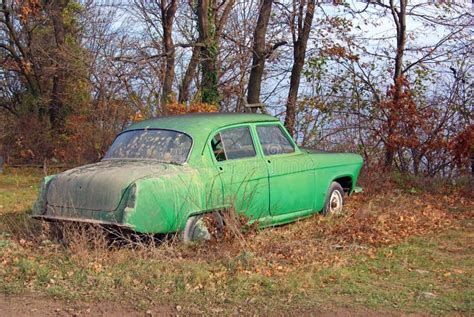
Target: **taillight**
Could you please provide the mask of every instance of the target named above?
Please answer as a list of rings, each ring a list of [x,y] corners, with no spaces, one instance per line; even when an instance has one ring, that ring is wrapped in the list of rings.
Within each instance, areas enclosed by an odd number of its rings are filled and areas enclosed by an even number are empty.
[[[136,197],[136,184],[132,184],[129,190],[129,192],[126,207],[130,208],[134,208],[135,207]]]

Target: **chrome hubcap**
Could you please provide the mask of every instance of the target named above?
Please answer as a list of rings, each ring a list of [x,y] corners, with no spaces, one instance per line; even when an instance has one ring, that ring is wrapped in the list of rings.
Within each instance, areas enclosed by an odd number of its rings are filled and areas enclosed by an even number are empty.
[[[329,210],[331,214],[338,215],[342,213],[343,200],[341,192],[337,190],[334,190],[331,194],[331,196],[329,202]]]
[[[211,237],[207,227],[205,223],[201,217],[196,223],[192,233],[192,241],[197,241],[210,240]]]

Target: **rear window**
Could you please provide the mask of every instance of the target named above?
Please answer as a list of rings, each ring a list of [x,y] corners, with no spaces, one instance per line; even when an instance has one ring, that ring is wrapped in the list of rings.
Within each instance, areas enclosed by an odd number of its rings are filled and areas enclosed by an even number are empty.
[[[137,159],[156,160],[164,162],[182,164],[186,161],[192,146],[192,141],[191,137],[181,132],[171,130],[153,129],[151,130],[134,130],[121,133],[115,140],[104,157],[104,160],[111,159]]]

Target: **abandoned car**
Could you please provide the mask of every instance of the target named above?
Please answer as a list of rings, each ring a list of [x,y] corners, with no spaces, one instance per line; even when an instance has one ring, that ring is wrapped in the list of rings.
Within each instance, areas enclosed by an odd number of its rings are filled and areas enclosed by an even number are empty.
[[[345,153],[332,153],[303,149],[298,147],[278,119],[269,115],[257,114],[224,114],[214,113],[163,117],[135,123],[119,134],[104,157],[100,162],[75,168],[58,174],[45,177],[42,183],[39,197],[33,209],[33,217],[50,221],[66,221],[92,223],[129,229],[138,233],[179,233],[185,241],[210,238],[203,215],[217,217],[222,224],[222,214],[229,210],[245,215],[250,223],[256,223],[261,227],[285,224],[318,212],[326,214],[340,214],[343,208],[344,196],[358,190],[356,183],[363,161],[360,155]]]

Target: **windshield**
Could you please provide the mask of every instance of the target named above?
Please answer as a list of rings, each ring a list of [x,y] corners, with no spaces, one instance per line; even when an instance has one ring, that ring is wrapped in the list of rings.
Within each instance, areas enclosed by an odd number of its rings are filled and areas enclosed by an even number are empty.
[[[192,140],[190,136],[176,131],[166,130],[155,129],[151,130],[135,130],[124,132],[117,137],[105,155],[103,160],[110,159],[147,159],[180,164],[186,162],[189,153],[192,145]]]

